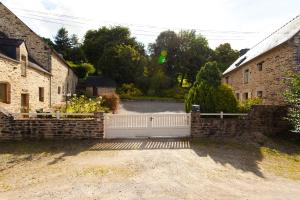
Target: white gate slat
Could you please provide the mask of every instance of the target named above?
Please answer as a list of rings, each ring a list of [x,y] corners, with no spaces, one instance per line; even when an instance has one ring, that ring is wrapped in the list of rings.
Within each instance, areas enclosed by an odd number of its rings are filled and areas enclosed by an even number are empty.
[[[190,114],[183,114],[136,114],[131,115],[113,114],[108,114],[105,118],[105,138],[121,138],[144,137],[184,137],[190,135]]]

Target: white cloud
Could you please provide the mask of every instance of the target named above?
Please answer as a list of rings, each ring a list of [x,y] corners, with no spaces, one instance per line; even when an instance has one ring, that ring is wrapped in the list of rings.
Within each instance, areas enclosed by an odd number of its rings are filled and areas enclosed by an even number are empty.
[[[81,1],[67,0],[4,0],[3,3],[7,6],[35,31],[42,36],[53,38],[61,24],[65,24],[70,33],[77,33],[81,38],[88,29],[96,29],[103,25],[129,25],[134,35],[138,40],[147,44],[154,41],[159,32],[165,29],[157,27],[173,28],[207,30],[217,30],[216,32],[210,31],[201,31],[209,40],[211,47],[215,47],[221,43],[230,42],[234,48],[239,49],[252,46],[264,37],[297,15],[298,9],[300,2],[295,0],[284,1],[276,0],[211,0],[207,1],[199,0],[154,0],[148,1],[144,0],[112,0],[108,1],[90,0]],[[40,21],[32,18],[42,18],[34,15],[43,15],[46,21],[57,21],[58,15],[66,15],[78,17],[66,21],[62,21],[58,24]],[[231,31],[233,30],[247,32],[259,32],[259,34],[249,34],[225,33],[219,31]],[[24,11],[24,9],[37,11],[41,13],[36,13]],[[81,24],[73,23],[80,20]]]

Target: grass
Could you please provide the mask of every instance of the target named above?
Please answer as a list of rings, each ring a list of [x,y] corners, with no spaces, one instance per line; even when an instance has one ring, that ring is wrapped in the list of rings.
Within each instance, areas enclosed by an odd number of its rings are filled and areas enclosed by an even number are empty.
[[[109,175],[121,177],[129,177],[133,176],[135,172],[131,169],[127,167],[115,166],[91,166],[83,169],[76,174],[79,176],[101,176],[99,177],[105,176],[109,176]]]

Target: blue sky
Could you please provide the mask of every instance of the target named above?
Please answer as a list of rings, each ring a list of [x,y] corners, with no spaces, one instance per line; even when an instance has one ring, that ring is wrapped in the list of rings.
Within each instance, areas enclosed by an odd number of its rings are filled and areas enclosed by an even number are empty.
[[[66,27],[70,33],[77,33],[81,39],[88,29],[98,29],[100,26],[121,25],[129,26],[134,36],[140,41],[146,44],[154,41],[159,32],[169,29],[177,31],[188,29],[195,29],[200,33],[207,37],[210,45],[213,48],[222,43],[229,42],[235,49],[239,49],[253,46],[265,37],[295,17],[300,14],[300,0],[210,0],[206,1],[200,0],[126,0],[87,0],[83,1],[69,0],[2,0],[2,2],[27,24],[31,28],[41,36],[52,38],[61,26]]]

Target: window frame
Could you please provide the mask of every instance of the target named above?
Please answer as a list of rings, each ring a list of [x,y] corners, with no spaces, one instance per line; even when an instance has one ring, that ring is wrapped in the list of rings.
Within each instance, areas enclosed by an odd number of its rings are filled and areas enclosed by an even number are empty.
[[[250,79],[250,70],[249,69],[246,69],[244,70],[244,75],[243,78],[244,78],[243,82],[244,82],[244,84],[248,84],[249,83],[249,79]],[[246,79],[247,76],[247,79]],[[246,73],[246,72],[248,72]],[[246,74],[248,74],[246,75]]]
[[[249,99],[249,95],[248,92],[244,92],[246,93],[243,93],[243,100],[248,100]]]
[[[259,98],[263,98],[263,91],[259,90],[261,91],[257,91],[256,96]],[[261,95],[258,94],[261,93]]]
[[[45,94],[44,87],[39,87],[39,100],[40,102],[44,102],[45,98],[43,97],[45,97],[44,92]]]
[[[297,50],[297,65],[300,66],[300,45],[298,45]]]
[[[62,94],[61,93],[61,86],[58,86],[58,95]]]
[[[27,57],[25,55],[21,55],[21,76],[26,77],[27,75]]]
[[[236,99],[239,100],[240,100],[240,93],[236,93]]]
[[[11,88],[10,83],[6,82],[0,82],[0,84],[3,84],[4,86],[4,87],[5,92],[4,90],[5,97],[4,95],[5,99],[2,101],[0,101],[1,103],[10,104],[11,102]]]
[[[257,63],[257,67],[258,71],[262,71],[263,69],[263,67],[264,61],[263,61],[259,63]]]

